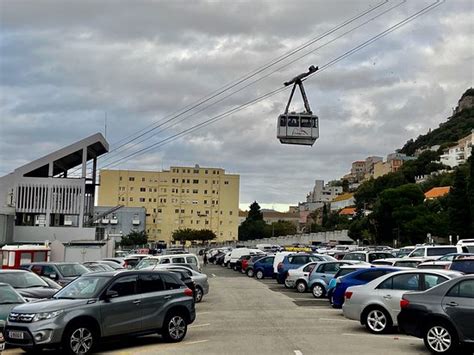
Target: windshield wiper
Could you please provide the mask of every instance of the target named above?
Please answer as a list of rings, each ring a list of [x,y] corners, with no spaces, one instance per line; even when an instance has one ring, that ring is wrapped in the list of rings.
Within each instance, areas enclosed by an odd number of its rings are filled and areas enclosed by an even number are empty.
[[[24,303],[19,301],[15,302],[11,301],[13,302],[0,302],[0,305],[15,304],[17,304]]]
[[[55,299],[75,299],[77,298],[71,297],[67,297],[63,296],[61,297],[52,297]]]

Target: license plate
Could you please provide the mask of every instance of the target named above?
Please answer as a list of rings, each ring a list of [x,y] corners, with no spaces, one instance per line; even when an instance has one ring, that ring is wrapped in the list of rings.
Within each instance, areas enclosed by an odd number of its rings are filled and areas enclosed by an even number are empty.
[[[9,331],[9,337],[13,339],[24,339],[24,333],[21,331]]]

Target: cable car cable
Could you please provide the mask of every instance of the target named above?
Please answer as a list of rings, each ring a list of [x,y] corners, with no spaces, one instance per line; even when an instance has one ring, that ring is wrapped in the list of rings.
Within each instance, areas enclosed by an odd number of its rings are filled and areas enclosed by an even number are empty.
[[[160,147],[194,131],[214,123],[230,115],[289,88],[287,87],[281,87],[257,98],[249,101],[242,105],[229,110],[221,114],[202,122],[162,140],[131,154],[105,165],[103,168],[114,165],[127,160],[132,157],[143,154],[151,149]],[[322,66],[320,68],[317,72],[312,74],[305,79],[306,80],[353,54],[400,28],[411,22],[417,18],[431,11],[445,2],[445,0],[437,0],[437,1],[427,6],[373,37],[330,61]]]

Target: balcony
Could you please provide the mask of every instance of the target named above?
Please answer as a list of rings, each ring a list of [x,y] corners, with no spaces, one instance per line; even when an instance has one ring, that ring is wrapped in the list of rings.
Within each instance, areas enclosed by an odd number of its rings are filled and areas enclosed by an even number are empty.
[[[109,224],[110,220],[107,218],[102,218],[101,221],[102,224]]]
[[[118,220],[117,218],[114,218],[110,219],[110,224],[112,225],[116,225],[118,224]]]
[[[140,224],[140,220],[138,219],[133,219],[132,221],[132,225],[136,226]]]

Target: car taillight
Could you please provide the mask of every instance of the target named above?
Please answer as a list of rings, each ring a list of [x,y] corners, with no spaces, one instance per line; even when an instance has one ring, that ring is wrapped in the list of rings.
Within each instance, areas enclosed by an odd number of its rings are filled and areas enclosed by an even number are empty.
[[[184,291],[184,295],[188,296],[193,297],[193,292],[190,288],[186,288]]]
[[[448,264],[444,266],[445,271],[446,270],[449,270],[450,268],[450,264]]]
[[[345,294],[345,299],[349,300],[352,296],[353,294],[354,293],[350,291],[346,291]]]
[[[281,262],[277,265],[277,269],[280,270],[282,267],[283,269],[283,263]]]
[[[403,309],[408,307],[410,303],[409,301],[405,299],[401,299],[400,304],[400,308]]]

